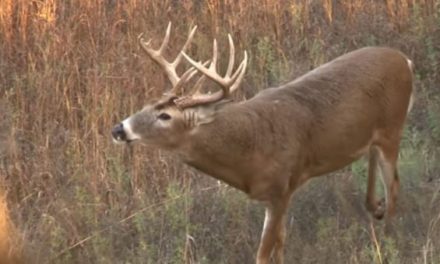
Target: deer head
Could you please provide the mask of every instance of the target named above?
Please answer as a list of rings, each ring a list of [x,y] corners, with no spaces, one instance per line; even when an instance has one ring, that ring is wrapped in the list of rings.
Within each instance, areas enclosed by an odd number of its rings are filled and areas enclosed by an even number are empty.
[[[229,62],[225,75],[221,76],[217,71],[218,50],[216,39],[213,43],[213,56],[211,60],[204,63],[194,61],[185,52],[194,37],[197,27],[192,28],[187,39],[180,52],[172,62],[166,60],[163,54],[166,47],[168,46],[171,28],[171,23],[169,23],[163,42],[158,50],[151,48],[151,40],[146,42],[141,35],[139,39],[139,43],[148,56],[162,67],[172,85],[172,89],[153,103],[146,106],[140,111],[129,117],[113,128],[112,133],[115,142],[130,142],[139,140],[148,144],[153,144],[165,148],[175,148],[185,141],[185,137],[198,125],[207,123],[213,120],[216,111],[240,85],[246,70],[248,53],[244,52],[244,58],[234,72],[235,49],[232,37],[228,34],[229,44]],[[204,85],[206,77],[220,85],[221,89],[211,94],[204,94],[200,91]],[[179,76],[176,69],[184,57],[192,66]],[[184,89],[191,79],[200,72],[202,75],[191,89]],[[183,95],[184,90],[190,91]]]

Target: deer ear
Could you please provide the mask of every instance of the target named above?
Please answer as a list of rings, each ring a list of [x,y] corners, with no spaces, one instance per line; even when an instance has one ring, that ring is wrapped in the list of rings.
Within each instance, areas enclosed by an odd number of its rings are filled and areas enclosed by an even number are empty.
[[[223,100],[222,100],[214,104],[213,106],[216,111],[221,109],[228,104],[234,101],[231,99],[225,99]]]
[[[210,123],[215,120],[215,116],[216,110],[214,105],[212,105],[208,107],[205,106],[201,107],[189,108],[184,110],[184,121],[186,126],[192,128],[198,127],[198,126]]]
[[[213,122],[215,118],[215,111],[202,111],[202,113],[200,113],[196,123],[196,126],[207,124]]]
[[[197,121],[197,125],[207,124],[213,121],[215,118],[217,111],[218,111],[233,101],[230,99],[225,99],[216,103],[198,108],[197,109],[197,117],[198,117]]]

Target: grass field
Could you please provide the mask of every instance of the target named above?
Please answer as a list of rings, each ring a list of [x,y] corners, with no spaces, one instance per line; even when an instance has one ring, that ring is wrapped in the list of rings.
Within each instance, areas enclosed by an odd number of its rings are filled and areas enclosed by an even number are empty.
[[[408,55],[415,63],[416,102],[408,120],[401,146],[400,159],[401,188],[394,236],[384,236],[382,222],[370,222],[365,211],[366,168],[364,159],[331,175],[314,179],[296,193],[290,210],[285,255],[289,263],[385,263],[432,264],[440,262],[440,0],[303,0],[260,1],[230,0],[148,0],[90,0],[1,0],[0,5],[0,184],[2,191],[0,205],[0,235],[12,241],[0,246],[18,263],[21,254],[24,263],[250,263],[254,261],[264,217],[263,207],[242,194],[180,163],[166,152],[142,146],[123,147],[112,144],[110,130],[114,124],[143,106],[147,100],[163,93],[170,87],[159,68],[148,59],[138,45],[137,37],[140,33],[161,40],[168,21],[173,21],[173,32],[168,55],[175,55],[192,25],[198,24],[198,33],[189,52],[199,58],[210,58],[212,38],[217,37],[222,52],[226,52],[227,32],[232,33],[238,51],[246,49],[251,57],[241,92],[234,97],[238,100],[251,97],[260,90],[286,82],[333,58],[360,47],[375,45],[395,47]]]

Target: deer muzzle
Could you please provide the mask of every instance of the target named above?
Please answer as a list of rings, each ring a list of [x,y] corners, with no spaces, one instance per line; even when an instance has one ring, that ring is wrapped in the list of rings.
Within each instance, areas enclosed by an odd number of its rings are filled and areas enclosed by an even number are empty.
[[[132,118],[130,117],[113,127],[112,132],[112,136],[114,140],[115,143],[129,143],[133,141],[141,139],[141,136],[133,131],[132,124]]]

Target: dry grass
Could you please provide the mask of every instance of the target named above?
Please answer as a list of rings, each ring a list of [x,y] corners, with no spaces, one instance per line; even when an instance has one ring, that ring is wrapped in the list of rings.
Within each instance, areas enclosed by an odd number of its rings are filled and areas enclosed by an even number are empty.
[[[0,264],[17,264],[22,262],[21,256],[22,254],[22,246],[19,232],[16,229],[10,218],[10,213],[6,202],[6,198],[4,194],[0,193]]]
[[[398,48],[413,58],[417,69],[418,100],[404,142],[403,169],[409,177],[403,179],[402,219],[399,223],[397,244],[380,241],[381,233],[377,233],[378,244],[385,248],[375,249],[368,235],[369,225],[362,222],[362,187],[353,186],[356,173],[351,173],[343,186],[334,178],[319,180],[307,187],[295,199],[286,255],[302,263],[316,263],[334,257],[330,263],[372,263],[374,252],[381,252],[382,256],[412,263],[433,263],[440,258],[439,247],[438,222],[433,221],[438,215],[438,151],[440,125],[435,98],[439,96],[440,70],[440,4],[438,0],[336,1],[250,1],[208,0],[160,1],[2,0],[0,7],[0,176],[5,186],[11,216],[26,241],[26,252],[36,263],[109,263],[113,262],[150,263],[181,263],[187,255],[201,263],[252,263],[263,218],[261,208],[233,190],[217,186],[216,182],[189,169],[176,161],[166,153],[142,147],[122,148],[111,143],[109,132],[114,123],[138,109],[150,98],[162,93],[169,86],[157,67],[138,49],[137,36],[143,31],[148,36],[161,37],[168,21],[173,21],[172,47],[166,52],[174,55],[191,25],[199,24],[199,31],[191,51],[197,58],[209,58],[212,37],[217,37],[224,46],[226,32],[232,32],[238,50],[247,49],[251,56],[250,67],[244,82],[242,96],[249,97],[266,87],[284,82],[342,53],[367,45],[385,45]],[[391,254],[392,250],[399,251],[398,257]],[[338,240],[331,232],[339,232]]]

